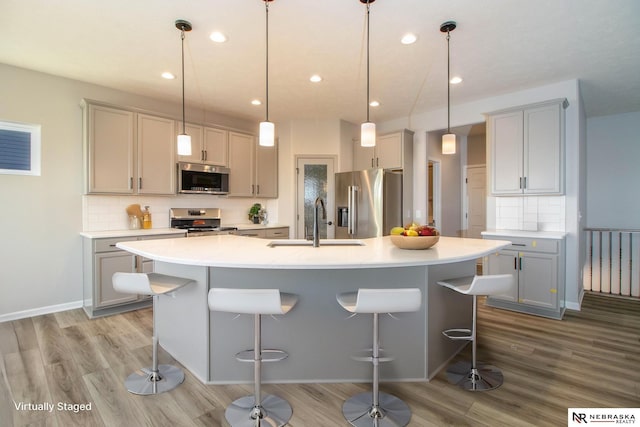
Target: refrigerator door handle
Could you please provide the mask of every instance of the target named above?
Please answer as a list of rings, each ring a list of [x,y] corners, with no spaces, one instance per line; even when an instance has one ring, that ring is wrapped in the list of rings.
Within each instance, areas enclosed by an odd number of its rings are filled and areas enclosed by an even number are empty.
[[[358,186],[349,186],[348,191],[348,199],[349,205],[348,210],[349,214],[348,231],[349,236],[357,236],[357,224],[358,214],[357,210],[358,202],[358,195],[357,197],[358,190]]]
[[[352,210],[353,202],[352,197],[353,195],[352,186],[348,186],[347,189],[347,195],[348,199],[347,208],[347,234],[350,236],[352,233]]]

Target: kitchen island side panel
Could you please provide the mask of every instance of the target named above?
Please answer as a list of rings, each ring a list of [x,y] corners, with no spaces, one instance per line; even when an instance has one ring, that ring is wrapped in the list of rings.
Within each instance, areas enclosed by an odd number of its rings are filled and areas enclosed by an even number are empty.
[[[430,279],[432,266],[385,268],[326,270],[292,270],[211,268],[210,276],[211,286],[242,288],[274,288],[299,295],[299,300],[295,308],[285,316],[263,316],[262,334],[264,347],[288,351],[289,357],[283,361],[266,364],[263,370],[263,381],[272,383],[285,382],[371,382],[371,363],[353,360],[352,356],[372,346],[372,314],[359,314],[352,317],[336,302],[337,293],[355,291],[359,288],[384,288],[419,287],[422,291],[422,306],[418,312],[380,316],[380,338],[385,355],[393,356],[394,360],[380,364],[381,381],[424,381],[430,379],[463,347],[465,343],[453,343],[441,334],[443,329],[467,325],[471,311],[470,300],[454,293],[447,293],[434,282],[438,279],[465,274],[475,268],[474,261],[437,266],[435,279]],[[228,313],[212,313],[210,317],[210,383],[252,383],[253,371],[249,365],[235,360],[234,353],[253,348],[253,317],[249,315],[238,316]]]
[[[337,303],[336,294],[356,290],[361,287],[375,288],[394,287],[418,287],[424,290],[425,266],[404,268],[319,270],[290,270],[211,268],[211,287],[256,288],[275,288],[299,295],[298,304],[285,316],[263,316],[262,341],[264,347],[288,351],[289,357],[282,362],[264,364],[262,379],[266,382],[366,382],[371,380],[371,363],[355,361],[351,356],[372,346],[372,314],[359,314],[353,317]],[[420,312],[398,314],[396,319],[386,315],[380,315],[380,336],[385,350],[393,354],[396,360],[381,364],[381,380],[424,380],[426,376],[426,361],[424,350],[426,323],[426,306],[423,302]],[[253,348],[253,318],[250,314],[238,317],[233,314],[213,312],[211,316],[210,330],[211,378],[212,383],[253,382],[253,371],[250,364],[235,361],[235,352]]]
[[[154,307],[157,332],[160,346],[187,369],[203,383],[208,382],[209,374],[209,355],[208,351],[209,335],[209,312],[207,298],[209,283],[208,275],[209,271],[208,267],[176,264],[154,261],[154,272],[180,277],[189,278],[195,281],[172,293],[159,296],[158,305]],[[165,363],[161,352],[159,358],[160,363]]]
[[[450,360],[467,345],[469,341],[452,340],[443,335],[442,331],[455,328],[472,328],[472,313],[473,301],[471,296],[461,294],[437,284],[438,281],[474,275],[476,270],[476,261],[466,261],[457,263],[428,266],[428,333],[427,348],[428,360],[427,367],[429,380],[448,365]]]

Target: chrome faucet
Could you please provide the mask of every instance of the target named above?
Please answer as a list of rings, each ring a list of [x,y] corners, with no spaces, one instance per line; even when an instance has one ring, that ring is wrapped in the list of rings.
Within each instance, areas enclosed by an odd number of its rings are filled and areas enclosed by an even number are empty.
[[[316,197],[314,205],[314,214],[313,237],[313,247],[319,247],[319,235],[318,214],[318,205],[322,206],[322,219],[326,220],[327,216],[324,200],[320,197]]]

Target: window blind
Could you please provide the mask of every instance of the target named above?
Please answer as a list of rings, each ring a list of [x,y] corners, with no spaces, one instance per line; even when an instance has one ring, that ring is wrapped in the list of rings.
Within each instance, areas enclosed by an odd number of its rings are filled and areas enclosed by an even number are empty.
[[[31,133],[27,132],[3,129],[0,129],[0,169],[27,171],[31,170]]]

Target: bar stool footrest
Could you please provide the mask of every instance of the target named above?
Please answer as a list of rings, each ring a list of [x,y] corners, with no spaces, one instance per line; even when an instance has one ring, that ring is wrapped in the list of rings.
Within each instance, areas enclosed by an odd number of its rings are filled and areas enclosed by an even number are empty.
[[[276,349],[263,349],[261,352],[261,362],[275,362],[283,360],[288,357],[288,353],[282,350]],[[255,362],[254,356],[254,349],[242,351],[236,354],[236,360],[243,362]]]
[[[351,356],[351,360],[366,362],[372,362],[373,358],[372,349],[366,349],[357,352]],[[394,357],[390,355],[385,355],[385,351],[383,349],[379,349],[379,353],[378,362],[388,362],[394,360]]]
[[[452,328],[454,329],[449,329],[442,331],[443,335],[452,340],[469,340],[469,341],[473,339],[471,330],[464,328]]]

